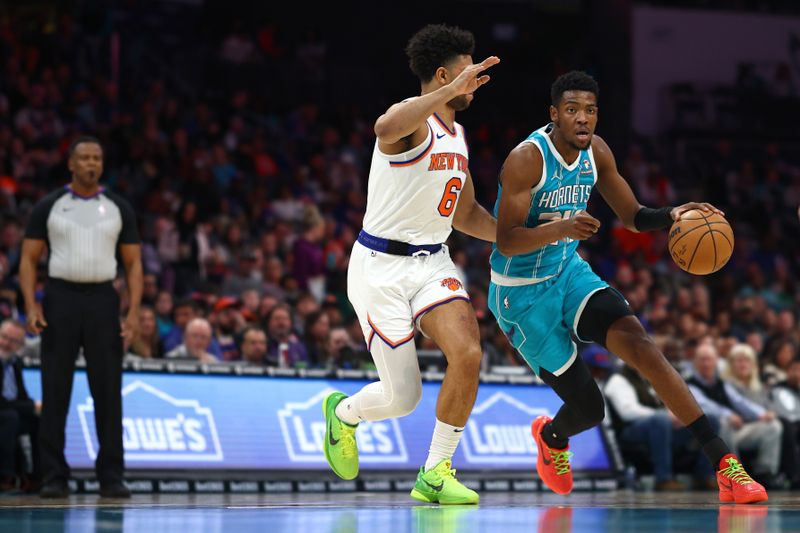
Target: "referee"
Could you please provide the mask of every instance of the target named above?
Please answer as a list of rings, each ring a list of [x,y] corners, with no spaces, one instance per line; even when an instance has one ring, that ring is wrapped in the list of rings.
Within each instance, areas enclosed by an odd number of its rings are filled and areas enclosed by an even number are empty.
[[[103,170],[103,149],[95,137],[81,136],[70,145],[68,165],[72,178],[70,184],[47,195],[35,205],[25,233],[20,261],[19,278],[25,302],[28,331],[41,336],[42,409],[40,427],[41,470],[43,479],[41,498],[61,498],[69,495],[67,481],[71,473],[64,454],[66,416],[68,412],[76,360],[81,346],[86,360],[88,381],[94,402],[96,430],[100,444],[95,466],[101,497],[130,498],[130,492],[123,482],[122,406],[121,397],[123,338],[132,338],[136,330],[143,284],[140,243],[133,209],[124,199],[104,189],[98,183]],[[117,253],[125,267],[130,298],[130,308],[124,323],[120,324],[120,299],[112,284],[118,271]],[[46,245],[49,249],[48,264],[49,276],[41,309],[35,301],[37,265]]]

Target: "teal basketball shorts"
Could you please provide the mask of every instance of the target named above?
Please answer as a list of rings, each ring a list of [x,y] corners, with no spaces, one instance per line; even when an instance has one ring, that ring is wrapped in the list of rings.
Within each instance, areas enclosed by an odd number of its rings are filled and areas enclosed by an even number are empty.
[[[577,347],[572,338],[572,333],[582,341],[591,342],[587,339],[580,339],[576,333],[581,315],[590,297],[596,292],[608,287],[607,283],[598,277],[583,259],[576,255],[557,276],[535,284],[511,286],[501,286],[491,282],[488,296],[489,308],[508,340],[538,375],[541,367],[557,376],[566,371],[577,356]]]

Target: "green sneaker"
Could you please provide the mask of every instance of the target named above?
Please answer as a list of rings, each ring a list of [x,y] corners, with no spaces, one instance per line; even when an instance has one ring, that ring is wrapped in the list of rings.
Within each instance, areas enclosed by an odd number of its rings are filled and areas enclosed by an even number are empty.
[[[340,392],[334,392],[326,397],[322,405],[326,423],[326,429],[324,445],[325,456],[332,470],[341,478],[347,480],[353,479],[358,476],[359,466],[358,451],[355,438],[355,433],[357,426],[350,425],[340,420],[335,413],[336,406],[348,396]]]
[[[410,494],[414,498],[420,501],[445,505],[474,504],[479,504],[479,495],[459,482],[455,477],[456,470],[451,469],[451,459],[445,459],[434,468],[425,473],[424,467],[420,468],[415,485]]]

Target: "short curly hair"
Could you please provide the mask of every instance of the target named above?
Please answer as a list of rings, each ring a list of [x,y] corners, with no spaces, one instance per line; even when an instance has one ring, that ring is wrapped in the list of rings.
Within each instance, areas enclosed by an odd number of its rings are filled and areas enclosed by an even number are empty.
[[[599,86],[593,77],[586,73],[581,71],[570,71],[558,77],[551,86],[551,104],[557,108],[565,91],[584,91],[593,93],[599,99]]]
[[[413,73],[424,83],[430,81],[434,76],[437,69],[461,55],[472,55],[475,47],[474,35],[470,32],[457,27],[440,24],[432,24],[426,26],[417,32],[409,41],[405,51],[409,59],[409,65]]]

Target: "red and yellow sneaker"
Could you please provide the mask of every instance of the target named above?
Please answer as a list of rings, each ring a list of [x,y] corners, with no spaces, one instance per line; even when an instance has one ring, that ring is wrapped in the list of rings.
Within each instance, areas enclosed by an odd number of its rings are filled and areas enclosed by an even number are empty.
[[[768,495],[764,487],[752,479],[747,473],[742,465],[734,454],[726,454],[720,462],[720,468],[717,472],[717,480],[719,488],[719,498],[721,502],[734,502],[738,504],[755,503],[768,500]]]
[[[573,487],[573,479],[569,459],[572,455],[569,451],[569,446],[561,450],[548,447],[541,435],[544,426],[552,420],[546,416],[539,416],[532,422],[532,435],[538,447],[537,472],[544,484],[557,494],[565,495],[570,493]]]

